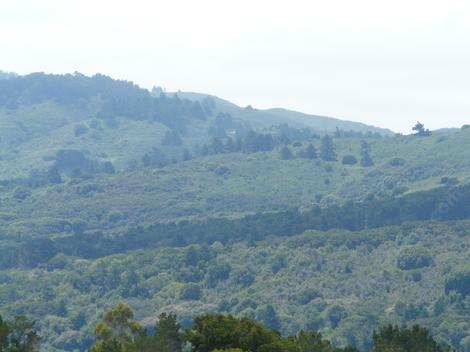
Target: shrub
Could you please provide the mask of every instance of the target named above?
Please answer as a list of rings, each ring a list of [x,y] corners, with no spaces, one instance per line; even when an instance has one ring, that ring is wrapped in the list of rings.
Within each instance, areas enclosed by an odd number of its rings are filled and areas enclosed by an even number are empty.
[[[329,307],[328,308],[325,313],[325,318],[329,321],[330,321],[332,328],[336,328],[341,321],[342,320],[347,317],[347,313],[345,309],[342,306],[338,305],[333,305]]]
[[[76,137],[77,137],[84,134],[88,132],[88,127],[82,124],[77,124],[79,125],[75,125],[74,129],[74,133]]]
[[[347,155],[342,158],[342,164],[347,165],[354,165],[358,162],[356,157],[355,157],[352,155]]]
[[[285,256],[283,255],[277,255],[273,260],[272,264],[271,265],[271,269],[274,274],[276,274],[278,271],[287,266],[287,260]]]
[[[30,196],[31,195],[31,191],[28,189],[24,187],[16,187],[13,193],[13,198],[17,199],[18,200],[24,200]]]
[[[296,298],[297,302],[303,305],[305,305],[309,303],[314,299],[320,297],[320,295],[318,291],[314,289],[310,288],[306,288],[308,289],[304,289],[299,293],[298,294]]]
[[[164,137],[162,141],[162,145],[171,146],[178,146],[182,144],[182,140],[180,136],[177,131],[171,130],[170,130],[166,132]]]
[[[402,270],[408,270],[421,268],[429,266],[433,264],[432,258],[429,252],[423,248],[417,247],[408,247],[402,250],[401,250],[398,256],[397,261],[397,267]]]
[[[448,186],[453,186],[459,184],[459,182],[458,178],[454,177],[442,177],[440,181],[440,185],[441,184]]]
[[[84,154],[80,150],[66,149],[61,150],[57,151],[56,156],[55,166],[60,170],[70,170],[74,168],[78,168],[85,169],[88,165],[88,161]]]
[[[233,280],[235,283],[244,287],[250,286],[255,280],[255,275],[249,270],[238,270],[233,273]]]
[[[290,149],[285,145],[280,149],[279,155],[280,153],[280,158],[283,160],[288,160],[293,158],[293,155]]]
[[[101,185],[90,183],[91,184],[86,184],[81,186],[77,189],[77,193],[81,195],[85,196],[89,194],[94,192],[98,192],[99,193],[104,191],[103,187]]]
[[[386,177],[383,182],[384,183],[384,187],[387,189],[392,190],[395,186],[395,181],[390,177]]]
[[[192,283],[191,283],[184,285],[180,292],[180,299],[185,300],[198,300],[201,298],[202,294],[202,290],[199,285]]]
[[[228,167],[224,166],[218,166],[214,171],[215,174],[219,176],[223,176],[229,173],[230,173],[230,169]]]
[[[83,234],[83,233],[86,229],[88,225],[84,220],[80,219],[77,219],[72,221],[71,226],[72,231],[76,234]]]
[[[101,121],[97,119],[94,119],[89,122],[89,127],[93,129],[101,129]]]
[[[207,280],[210,287],[214,287],[216,286],[218,282],[228,279],[231,270],[231,266],[227,263],[218,263],[209,267],[208,272],[208,276]]]
[[[121,211],[117,210],[113,210],[109,212],[108,217],[108,221],[112,223],[114,223],[124,218],[124,214]]]
[[[279,330],[280,326],[279,320],[278,320],[276,312],[272,305],[267,305],[265,306],[260,308],[257,312],[257,318],[263,322],[265,326],[271,329],[278,330]]]
[[[390,160],[389,160],[388,164],[393,167],[403,166],[405,164],[405,160],[401,158],[394,158]]]
[[[470,266],[466,266],[464,267],[459,267],[452,271],[446,279],[445,284],[445,291],[447,295],[452,291],[456,291],[465,297],[470,295]]]
[[[109,161],[108,161],[101,163],[100,166],[101,171],[108,174],[112,174],[116,172],[115,171],[114,165]]]

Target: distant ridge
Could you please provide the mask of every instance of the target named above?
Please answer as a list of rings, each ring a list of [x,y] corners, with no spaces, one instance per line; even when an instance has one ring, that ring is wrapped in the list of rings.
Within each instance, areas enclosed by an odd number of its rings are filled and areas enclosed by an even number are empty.
[[[297,127],[307,127],[320,132],[333,132],[338,128],[346,131],[350,131],[378,133],[382,135],[392,135],[395,133],[388,129],[373,126],[362,123],[325,116],[307,114],[282,108],[274,108],[261,110],[249,107],[244,108],[224,99],[218,97],[200,93],[188,92],[179,92],[175,93],[166,93],[170,95],[176,94],[181,98],[196,101],[200,101],[208,97],[215,99],[217,111],[230,113],[233,117],[247,120],[251,123],[259,127],[285,123]]]

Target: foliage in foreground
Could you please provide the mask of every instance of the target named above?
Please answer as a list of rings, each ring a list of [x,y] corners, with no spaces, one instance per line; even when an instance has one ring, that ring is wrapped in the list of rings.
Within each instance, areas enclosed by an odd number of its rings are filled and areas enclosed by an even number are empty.
[[[21,316],[18,316],[11,320],[4,321],[0,315],[0,352],[30,352],[37,351],[39,346],[40,338],[34,329],[35,323]]]
[[[94,352],[127,352],[166,351],[177,352],[182,351],[185,342],[192,352],[240,351],[253,352],[353,352],[358,350],[351,347],[340,348],[334,347],[316,331],[300,331],[293,336],[283,337],[277,331],[267,328],[263,324],[246,317],[239,318],[229,315],[207,313],[196,317],[191,327],[182,332],[174,315],[162,314],[155,326],[155,332],[150,334],[133,319],[133,313],[130,307],[122,302],[115,307],[106,312],[101,322],[97,324],[96,333],[97,340],[90,350]],[[438,344],[426,329],[416,325],[410,329],[389,325],[373,332],[373,352],[387,351],[394,352],[443,352],[451,349],[447,346]]]

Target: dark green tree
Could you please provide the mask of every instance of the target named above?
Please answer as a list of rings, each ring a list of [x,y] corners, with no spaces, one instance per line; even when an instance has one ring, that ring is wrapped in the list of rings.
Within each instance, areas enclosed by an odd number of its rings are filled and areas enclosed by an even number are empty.
[[[48,169],[46,176],[47,182],[57,184],[62,183],[62,179],[58,168],[54,165]]]
[[[456,268],[447,276],[445,284],[445,291],[447,294],[453,291],[460,293],[463,297],[470,296],[470,265],[465,266],[461,266]]]
[[[202,292],[201,288],[198,284],[194,283],[190,283],[183,286],[183,287],[180,292],[180,299],[183,300],[198,300],[201,298]]]
[[[209,153],[209,149],[207,145],[205,143],[202,148],[201,154],[203,155],[201,156],[207,156]]]
[[[294,338],[301,352],[333,352],[334,350],[329,341],[323,339],[321,334],[317,332],[313,331],[300,331]]]
[[[325,161],[336,161],[337,157],[334,144],[332,139],[329,135],[325,135],[322,139],[322,141],[320,151],[320,158]]]
[[[185,148],[183,152],[183,160],[186,161],[191,160],[192,158],[192,156],[190,152]]]
[[[133,319],[134,317],[134,313],[128,305],[124,303],[119,303],[116,307],[109,310],[105,313],[102,320],[97,325],[95,329],[95,333],[97,340],[90,349],[91,352],[124,352],[131,351],[138,338],[142,333],[142,329],[139,323]]]
[[[224,152],[224,146],[220,139],[216,138],[213,138],[210,148],[210,153],[213,154],[219,154]]]
[[[293,158],[293,155],[291,151],[287,146],[288,145],[284,145],[281,149],[279,153],[280,153],[280,158],[283,160],[288,160]]]
[[[162,145],[171,146],[178,146],[182,144],[182,140],[180,136],[177,131],[173,130],[170,130],[166,132],[164,137],[162,141]]]
[[[397,260],[397,267],[402,270],[406,270],[417,269],[429,266],[433,264],[432,255],[425,248],[414,246],[410,247],[406,247],[399,252]]]
[[[341,138],[344,134],[344,132],[337,127],[336,128],[334,135],[335,138]]]
[[[361,158],[360,162],[361,166],[366,167],[372,166],[374,163],[370,155],[371,148],[369,144],[365,141],[362,141],[361,144],[361,148],[360,155],[361,153]]]
[[[271,344],[281,340],[280,336],[275,332],[265,328],[262,324],[254,322],[251,318],[236,318],[230,315],[214,314],[205,314],[195,318],[192,327],[186,331],[184,335],[186,340],[191,343],[194,352],[210,352],[218,349],[222,350],[231,349],[240,349],[243,351],[258,351],[261,346]],[[269,349],[264,349],[264,351],[269,351]]]
[[[258,319],[262,321],[265,325],[267,327],[274,330],[279,330],[280,328],[280,324],[275,310],[272,305],[268,305],[259,310]]]
[[[34,352],[39,350],[40,344],[40,338],[34,328],[35,322],[29,320],[24,317],[20,316],[15,317],[12,321],[4,321],[0,315],[0,352]]]
[[[428,130],[430,129],[425,129],[424,124],[423,124],[418,121],[412,129],[414,131],[416,131],[415,135],[418,136],[430,136],[431,134],[432,133]]]
[[[427,329],[418,326],[414,326],[410,329],[406,328],[400,328],[396,326],[389,325],[381,328],[373,333],[373,352],[393,351],[394,352],[414,352],[418,351],[427,352],[443,352],[448,350],[448,348],[437,344],[437,343],[429,333]]]
[[[163,313],[159,315],[159,317],[155,331],[155,337],[158,342],[160,346],[167,346],[168,350],[175,352],[179,352],[182,350],[183,340],[180,331],[180,325],[178,324],[176,315],[171,313],[169,314]]]
[[[310,143],[305,150],[305,152],[304,154],[306,158],[312,160],[317,158],[317,152],[314,146]]]
[[[355,165],[357,162],[357,160],[355,156],[351,155],[347,155],[342,158],[342,164],[347,165]]]

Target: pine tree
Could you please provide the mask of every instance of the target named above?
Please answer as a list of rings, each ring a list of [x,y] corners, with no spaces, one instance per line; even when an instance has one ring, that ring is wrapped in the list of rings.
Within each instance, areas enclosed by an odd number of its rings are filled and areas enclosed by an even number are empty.
[[[416,136],[430,136],[431,134],[432,133],[428,130],[430,129],[425,129],[424,124],[423,124],[418,121],[414,127],[411,129],[414,131],[416,131]]]
[[[186,161],[191,160],[192,158],[192,156],[190,152],[185,148],[183,152],[183,160]]]
[[[207,156],[209,153],[208,146],[205,144],[204,143],[202,150],[202,156]]]
[[[290,149],[285,145],[281,148],[280,153],[280,158],[283,160],[288,160],[293,158],[293,155]]]
[[[169,351],[177,352],[182,350],[183,339],[180,333],[180,326],[177,321],[176,314],[169,314],[163,313],[160,314],[158,323],[156,325],[155,334],[155,338],[159,341],[161,345],[168,347]]]
[[[162,145],[173,146],[178,146],[182,144],[182,140],[180,136],[177,131],[171,130],[173,131],[167,131],[162,141]]]
[[[322,139],[322,142],[320,150],[320,156],[322,160],[327,161],[335,161],[337,160],[337,156],[335,150],[334,144],[332,139],[329,135],[325,135]]]
[[[215,137],[212,141],[210,148],[211,155],[212,154],[219,154],[224,152],[224,146],[220,139],[216,138]]]
[[[362,141],[361,144],[361,158],[360,162],[361,166],[366,167],[372,166],[374,163],[370,155],[370,146],[366,141]]]
[[[48,169],[46,176],[46,178],[49,183],[53,183],[57,184],[62,183],[62,179],[58,168],[54,165]]]
[[[235,151],[235,146],[233,140],[230,138],[229,137],[225,145],[225,151],[229,153],[231,153]]]
[[[317,158],[317,152],[314,146],[310,143],[307,147],[304,154],[306,158],[312,160]]]

